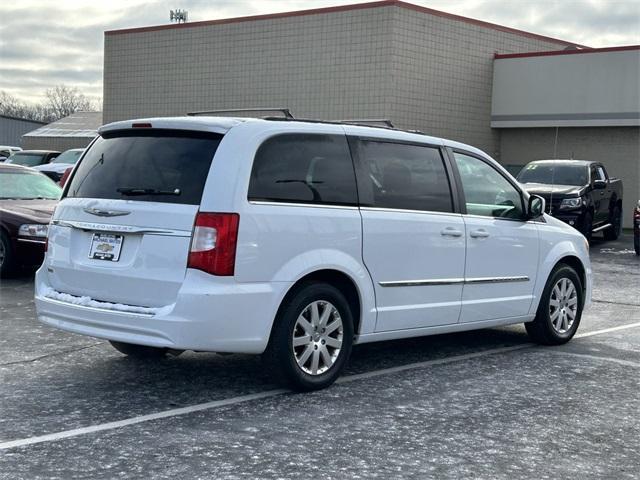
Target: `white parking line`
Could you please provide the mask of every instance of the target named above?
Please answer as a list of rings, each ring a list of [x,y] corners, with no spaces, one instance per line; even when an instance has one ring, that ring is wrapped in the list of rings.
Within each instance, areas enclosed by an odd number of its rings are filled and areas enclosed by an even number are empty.
[[[609,362],[615,363],[620,365],[635,368],[640,368],[640,362],[635,362],[627,360],[619,359],[611,357],[577,353],[573,352],[559,351],[550,351],[549,353],[556,355],[567,356],[589,359],[598,361]]]
[[[283,389],[273,389],[268,391],[198,404],[130,418],[122,420],[48,434],[10,441],[0,443],[0,450],[5,450],[13,448],[54,441],[102,431],[110,430],[145,422],[178,416],[219,407],[237,404],[260,399],[278,396],[290,391]],[[347,383],[363,379],[430,366],[451,363],[491,355],[500,354],[531,347],[535,344],[526,343],[514,346],[497,348],[466,354],[414,363],[352,375],[340,378],[337,383]],[[575,337],[580,338],[633,328],[640,327],[640,322],[584,333]]]

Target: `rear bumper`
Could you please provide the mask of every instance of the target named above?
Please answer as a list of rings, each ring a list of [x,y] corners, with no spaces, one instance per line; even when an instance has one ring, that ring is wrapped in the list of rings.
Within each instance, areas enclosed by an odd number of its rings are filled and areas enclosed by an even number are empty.
[[[99,338],[135,344],[188,350],[261,354],[267,346],[274,317],[281,300],[290,286],[290,282],[249,283],[243,284],[235,282],[232,278],[211,276],[199,271],[189,270],[175,303],[162,308],[159,314],[139,314],[77,305],[45,297],[45,293],[48,287],[46,268],[40,268],[36,275],[36,291],[35,300],[38,317],[41,322],[66,331]]]

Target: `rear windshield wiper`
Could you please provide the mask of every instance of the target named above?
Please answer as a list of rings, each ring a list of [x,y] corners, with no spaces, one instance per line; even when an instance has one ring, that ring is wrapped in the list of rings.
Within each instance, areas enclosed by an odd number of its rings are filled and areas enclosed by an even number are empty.
[[[180,189],[177,188],[173,190],[162,190],[151,188],[118,188],[117,191],[123,195],[127,196],[146,195],[180,195],[181,193]]]

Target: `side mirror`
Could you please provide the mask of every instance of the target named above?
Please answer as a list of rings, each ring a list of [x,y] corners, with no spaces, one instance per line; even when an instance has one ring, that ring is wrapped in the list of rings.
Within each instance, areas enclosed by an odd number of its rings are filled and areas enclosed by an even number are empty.
[[[602,180],[595,180],[593,185],[594,189],[598,190],[599,189],[605,189],[606,187],[606,181]]]
[[[528,205],[528,217],[531,219],[540,217],[544,213],[546,205],[545,199],[537,195],[530,195]]]

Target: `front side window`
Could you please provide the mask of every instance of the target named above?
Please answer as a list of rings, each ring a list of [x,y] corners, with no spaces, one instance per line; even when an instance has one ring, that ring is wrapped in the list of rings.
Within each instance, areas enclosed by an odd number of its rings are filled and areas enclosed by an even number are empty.
[[[596,176],[595,178],[599,180],[606,181],[607,177],[604,168],[601,166],[597,166],[596,169]]]
[[[454,154],[463,187],[467,213],[470,214],[491,217],[517,219],[524,219],[524,212],[522,199],[519,191],[504,177],[495,169],[480,159],[456,152]]]
[[[445,212],[453,212],[452,197],[448,178],[440,150],[433,147],[376,141],[361,140],[358,145],[358,154],[362,164],[363,186],[363,205],[382,208]]]
[[[259,148],[255,157],[249,187],[249,200],[316,204],[357,205],[357,194],[354,170],[346,138],[342,135],[306,134],[283,134],[268,139]]]

